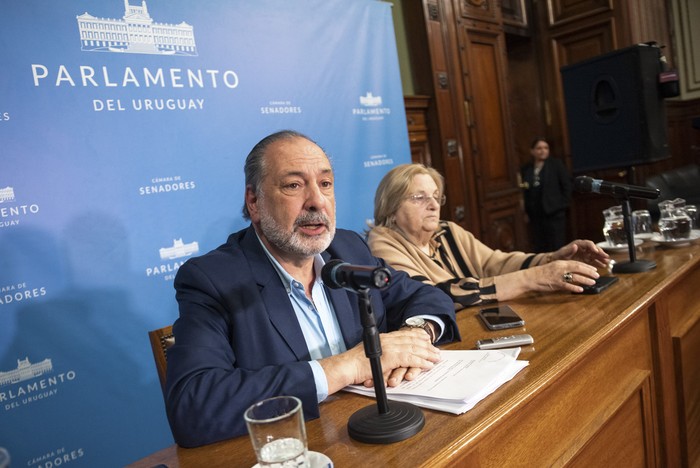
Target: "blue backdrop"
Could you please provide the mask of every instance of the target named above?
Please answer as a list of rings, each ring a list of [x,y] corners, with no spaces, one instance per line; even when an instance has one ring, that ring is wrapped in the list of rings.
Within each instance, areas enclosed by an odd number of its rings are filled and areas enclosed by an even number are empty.
[[[382,175],[394,165],[410,161],[409,149],[390,4],[373,0],[212,0],[208,1],[154,0],[130,5],[127,0],[0,0],[0,446],[8,448],[15,466],[120,466],[173,443],[146,331],[171,323],[178,314],[171,281],[179,266],[191,256],[202,254],[224,242],[228,234],[245,226],[240,211],[244,191],[242,169],[244,157],[257,141],[273,131],[290,128],[310,135],[330,154],[335,168],[338,226],[362,231],[372,215],[373,193]]]

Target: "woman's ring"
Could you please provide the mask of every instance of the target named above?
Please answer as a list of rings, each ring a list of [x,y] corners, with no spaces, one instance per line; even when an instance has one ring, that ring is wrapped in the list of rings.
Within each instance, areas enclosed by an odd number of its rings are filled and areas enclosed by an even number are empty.
[[[573,281],[573,276],[571,272],[567,272],[562,275],[562,279],[567,283],[572,283]]]

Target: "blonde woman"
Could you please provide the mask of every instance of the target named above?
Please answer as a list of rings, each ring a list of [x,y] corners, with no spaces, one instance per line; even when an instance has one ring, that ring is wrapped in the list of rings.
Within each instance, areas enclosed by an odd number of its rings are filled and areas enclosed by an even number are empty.
[[[481,242],[472,234],[453,222],[440,220],[440,208],[445,202],[443,177],[435,170],[420,164],[404,164],[396,167],[387,173],[380,183],[375,195],[374,214],[374,225],[368,233],[368,242],[374,255],[383,258],[394,268],[405,271],[413,278],[437,286],[451,297],[456,309],[487,302],[510,300],[530,291],[560,291],[583,292],[582,285],[592,285],[599,276],[596,268],[608,266],[609,256],[589,240],[576,240],[553,252],[537,254],[493,250]]]

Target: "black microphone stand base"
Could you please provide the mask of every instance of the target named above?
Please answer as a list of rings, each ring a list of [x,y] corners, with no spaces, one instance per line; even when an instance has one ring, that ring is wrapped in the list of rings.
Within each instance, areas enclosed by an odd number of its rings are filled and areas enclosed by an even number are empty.
[[[612,269],[613,273],[636,273],[648,271],[656,267],[656,263],[652,261],[648,260],[641,259],[632,261],[615,263]]]
[[[370,405],[355,412],[348,421],[348,432],[350,437],[360,442],[379,444],[389,444],[409,438],[421,431],[425,424],[425,418],[419,407],[409,403],[391,401],[387,413],[380,413],[376,405]]]

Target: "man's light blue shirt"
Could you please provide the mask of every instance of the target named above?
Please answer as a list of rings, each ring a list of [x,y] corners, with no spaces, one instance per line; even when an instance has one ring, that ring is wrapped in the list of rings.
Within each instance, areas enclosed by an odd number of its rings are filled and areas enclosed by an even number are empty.
[[[315,280],[312,287],[312,293],[313,303],[305,294],[304,285],[289,274],[270,253],[261,241],[260,244],[275,268],[288,294],[305,339],[312,361],[309,361],[316,385],[318,402],[325,400],[328,395],[328,383],[324,372],[317,360],[347,351],[333,306],[326,294],[321,277],[321,271],[325,262],[319,253],[314,258]]]

